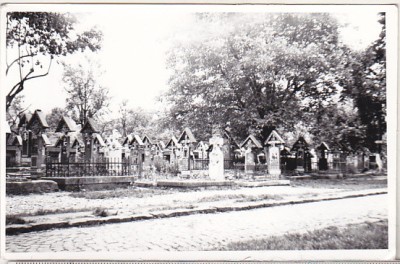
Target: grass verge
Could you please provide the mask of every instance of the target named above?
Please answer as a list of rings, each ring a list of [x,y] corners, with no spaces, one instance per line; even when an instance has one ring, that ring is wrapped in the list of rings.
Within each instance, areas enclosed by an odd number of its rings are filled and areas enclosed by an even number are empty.
[[[324,250],[347,249],[388,249],[388,224],[387,219],[383,221],[375,222],[366,222],[362,224],[352,224],[345,227],[339,227],[333,226],[326,228],[305,233],[288,234],[281,236],[274,236],[264,239],[257,239],[245,241],[228,243],[230,244],[214,250],[240,251],[255,250]]]
[[[308,179],[291,181],[291,186],[294,187],[320,188],[340,189],[355,190],[362,190],[378,188],[387,188],[387,180],[377,179],[372,178],[374,177],[364,177],[362,178],[357,178],[335,179]]]
[[[159,195],[164,195],[183,192],[200,192],[206,190],[226,190],[239,189],[239,187],[231,186],[216,186],[193,188],[163,188],[157,187],[153,188],[147,187],[149,188],[136,187],[135,186],[131,187],[111,190],[91,191],[75,192],[70,194],[70,196],[75,198],[96,199],[122,198],[126,197],[129,198],[146,198]]]
[[[127,197],[138,198],[142,198],[151,197],[157,195],[163,195],[172,193],[172,191],[170,190],[151,188],[144,188],[131,187],[127,188],[124,188],[112,190],[93,191],[75,192],[70,194],[70,196],[75,198],[96,199],[101,199],[118,198]]]
[[[20,224],[24,224],[28,222],[26,221],[22,218],[18,216],[8,215],[6,217],[6,225]]]

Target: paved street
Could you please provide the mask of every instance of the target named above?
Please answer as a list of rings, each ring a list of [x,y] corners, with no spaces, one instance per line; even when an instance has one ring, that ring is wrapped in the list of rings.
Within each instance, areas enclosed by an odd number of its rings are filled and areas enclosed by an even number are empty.
[[[387,195],[375,195],[363,197],[303,204],[273,207],[246,211],[188,216],[126,223],[110,224],[100,226],[54,230],[22,234],[14,236],[6,236],[6,252],[39,252],[60,251],[81,252],[104,251],[122,252],[133,251],[184,251],[212,249],[227,243],[259,238],[264,238],[274,235],[282,235],[287,233],[318,229],[333,225],[338,226],[353,223],[357,223],[387,219],[388,210],[387,205],[388,201]]]

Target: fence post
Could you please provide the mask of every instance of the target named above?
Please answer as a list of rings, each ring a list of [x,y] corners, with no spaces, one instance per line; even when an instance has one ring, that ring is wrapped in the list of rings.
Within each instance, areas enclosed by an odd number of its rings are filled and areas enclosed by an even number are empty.
[[[68,156],[67,163],[67,177],[70,177],[70,160]]]

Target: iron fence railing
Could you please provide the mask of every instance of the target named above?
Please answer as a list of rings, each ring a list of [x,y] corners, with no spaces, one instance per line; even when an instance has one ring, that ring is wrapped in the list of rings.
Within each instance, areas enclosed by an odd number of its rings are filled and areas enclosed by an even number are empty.
[[[74,177],[97,176],[113,176],[136,175],[141,175],[142,168],[141,164],[133,163],[131,159],[104,158],[102,159],[88,161],[76,162],[70,162],[68,161],[64,163],[59,162],[55,162],[51,160],[46,161],[46,177]]]
[[[208,170],[210,160],[208,159],[195,159],[190,161],[190,166],[189,170]],[[230,159],[225,159],[224,162],[224,169],[226,170],[235,169],[235,165],[236,166],[234,161]]]

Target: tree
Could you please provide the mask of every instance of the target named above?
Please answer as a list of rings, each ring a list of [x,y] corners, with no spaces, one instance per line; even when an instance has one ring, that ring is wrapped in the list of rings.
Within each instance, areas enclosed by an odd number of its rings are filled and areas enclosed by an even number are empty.
[[[46,119],[49,125],[51,130],[54,131],[57,127],[58,124],[62,117],[63,116],[67,115],[67,110],[59,107],[54,107],[50,112],[50,113],[46,115]]]
[[[13,133],[17,133],[18,129],[17,125],[21,116],[29,107],[25,107],[24,99],[24,95],[19,95],[17,96],[16,96],[6,113],[6,119],[9,125],[11,130]]]
[[[327,13],[301,14],[233,14],[203,14],[198,20],[199,30],[194,33],[197,37],[182,39],[168,55],[168,64],[172,74],[169,82],[170,88],[165,97],[169,107],[169,123],[180,129],[188,125],[202,139],[209,138],[212,124],[217,124],[230,129],[235,137],[243,139],[250,132],[265,139],[273,128],[291,129],[299,120],[314,121],[317,112],[334,102],[334,97],[338,92],[338,84],[335,78],[337,66],[341,64],[346,50],[338,41],[338,22]]]
[[[364,132],[362,136],[364,145],[372,151],[377,151],[376,140],[381,140],[386,130],[386,37],[385,14],[380,12],[378,21],[382,25],[382,29],[379,38],[375,41],[364,51],[358,52],[354,52],[350,54],[351,58],[346,66],[347,73],[341,81],[344,89],[342,98],[351,98],[354,102],[354,107],[358,114],[359,121],[365,128]]]
[[[6,54],[6,75],[10,75],[10,70],[14,69],[18,74],[18,81],[9,91],[6,97],[6,109],[8,110],[16,96],[24,90],[26,82],[33,79],[43,77],[49,74],[52,63],[56,57],[63,56],[88,49],[94,51],[100,49],[100,45],[102,38],[102,33],[94,29],[77,34],[74,27],[77,21],[75,17],[68,13],[63,14],[50,12],[11,12],[7,13],[6,36],[7,51]]]
[[[141,108],[132,109],[127,106],[128,100],[124,100],[120,105],[118,112],[119,116],[116,121],[116,129],[121,132],[122,136],[124,137],[130,134],[135,133],[141,135],[151,131],[150,126],[152,117],[150,116],[152,115]]]
[[[98,84],[97,80],[101,74],[101,71],[99,65],[89,59],[86,61],[82,61],[76,65],[72,65],[64,64],[63,80],[66,85],[65,89],[68,94],[66,101],[67,105],[66,107],[71,113],[72,118],[74,118],[77,123],[82,125],[86,122],[87,118],[92,118],[103,114],[107,107],[108,107],[110,98],[108,94],[109,93],[109,89]]]

